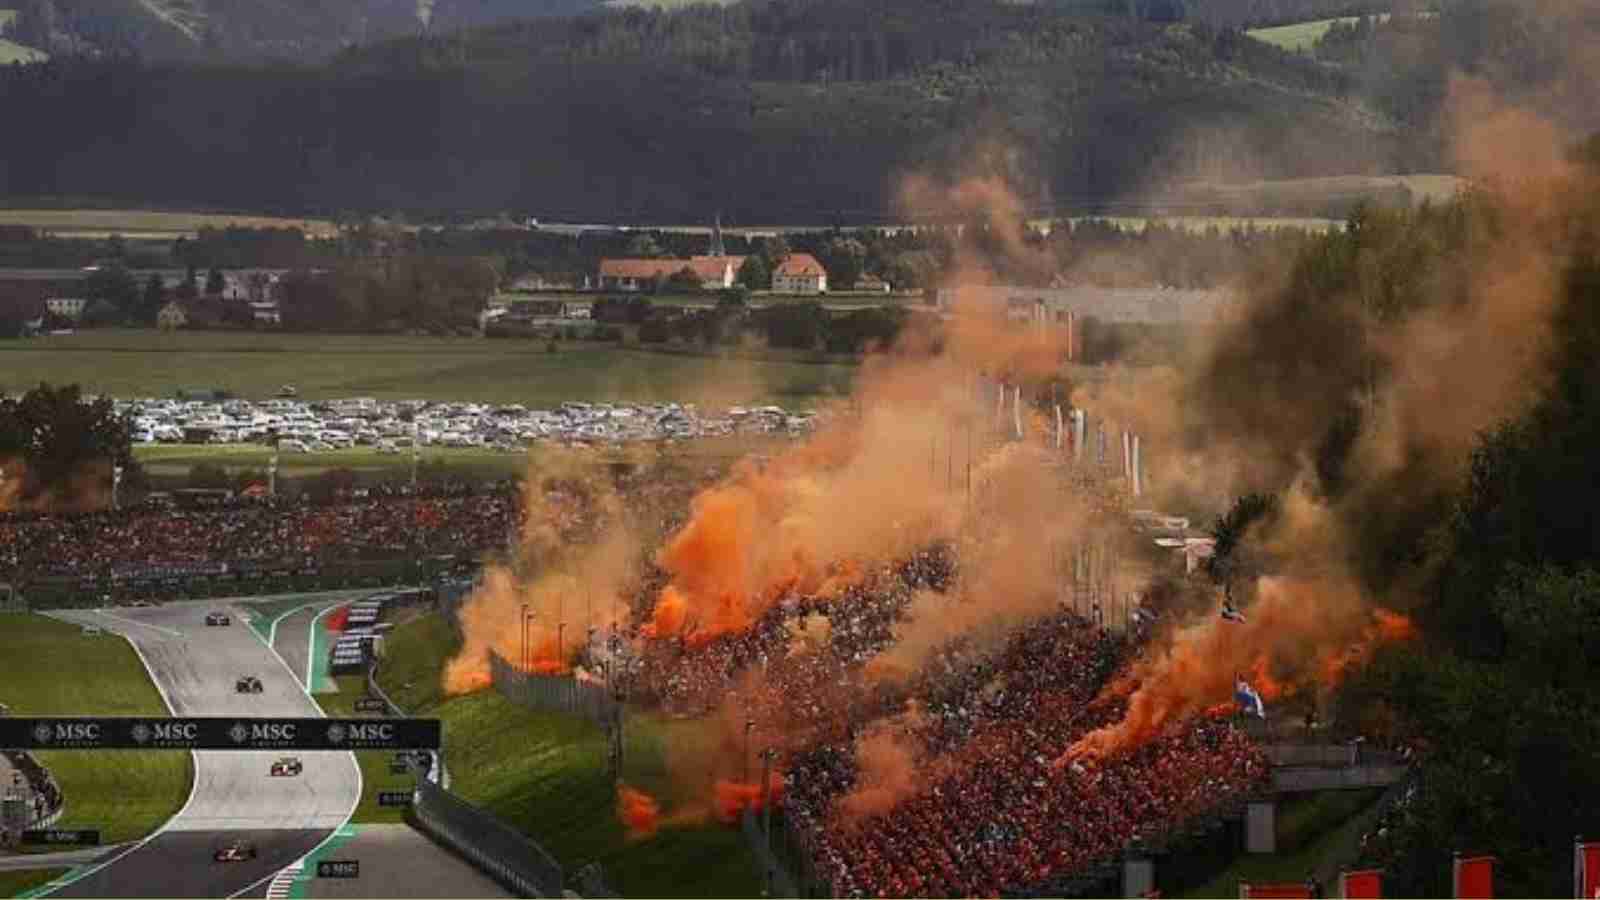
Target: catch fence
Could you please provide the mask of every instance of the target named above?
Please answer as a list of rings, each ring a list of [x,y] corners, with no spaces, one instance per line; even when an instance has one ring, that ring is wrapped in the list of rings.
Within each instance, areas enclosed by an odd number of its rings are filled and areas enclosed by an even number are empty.
[[[615,724],[619,706],[602,684],[578,679],[569,675],[525,673],[494,651],[490,651],[490,667],[493,685],[498,692],[512,702],[529,709],[583,716],[603,728],[609,729]]]
[[[0,752],[22,783],[0,786],[0,838],[6,843],[14,835],[31,828],[47,828],[56,822],[65,811],[64,797],[53,775],[25,751],[6,750]]]

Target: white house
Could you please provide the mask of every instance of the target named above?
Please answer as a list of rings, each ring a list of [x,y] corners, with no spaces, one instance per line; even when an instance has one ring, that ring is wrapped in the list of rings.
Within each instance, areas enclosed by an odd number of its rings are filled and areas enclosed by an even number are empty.
[[[87,300],[83,298],[48,298],[45,302],[47,312],[75,321],[80,318],[87,304]]]
[[[772,274],[772,290],[777,293],[814,294],[827,292],[827,273],[821,264],[814,256],[804,253],[794,253],[781,263]]]

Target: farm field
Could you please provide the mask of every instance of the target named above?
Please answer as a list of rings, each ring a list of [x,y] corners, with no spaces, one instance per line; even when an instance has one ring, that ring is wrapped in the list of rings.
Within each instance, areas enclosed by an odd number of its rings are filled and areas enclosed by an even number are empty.
[[[1248,36],[1291,52],[1297,52],[1311,47],[1337,23],[1348,25],[1359,21],[1359,17],[1338,17],[1246,31]],[[1388,14],[1383,14],[1379,18],[1387,21]]]
[[[168,711],[129,642],[115,635],[83,636],[79,627],[35,614],[0,614],[0,699],[17,715],[78,715],[167,716]],[[173,751],[82,752],[70,750],[37,752],[38,761],[55,775],[68,804],[59,828],[100,828],[103,843],[110,844],[141,838],[180,810],[192,779],[191,755]]]
[[[46,53],[14,42],[0,37],[0,65],[9,65],[15,63],[29,63],[46,61],[49,57]]]
[[[538,841],[570,871],[592,861],[601,863],[610,887],[627,896],[688,897],[755,897],[762,890],[761,879],[737,827],[716,822],[693,821],[664,825],[653,838],[629,841],[616,814],[613,785],[605,766],[605,740],[599,728],[583,718],[524,710],[492,690],[445,698],[438,689],[444,663],[460,643],[436,613],[395,628],[389,637],[387,656],[396,668],[380,667],[379,679],[385,691],[411,715],[441,718],[444,724],[445,756],[453,792],[493,813]],[[625,781],[660,798],[668,816],[678,803],[705,799],[689,796],[667,776],[664,759],[668,746],[691,757],[704,752],[713,736],[701,723],[630,714],[626,722]]]
[[[551,407],[565,401],[679,401],[715,406],[762,402],[800,408],[849,390],[855,366],[642,352],[609,345],[563,342],[551,353],[543,340],[345,336],[209,332],[163,333],[151,330],[111,330],[0,343],[0,390],[19,392],[39,382],[82,384],[86,392],[121,397],[171,397],[180,389],[221,389],[245,398],[272,398],[283,384],[294,384],[304,401],[364,395],[380,399],[431,399]]]
[[[202,227],[224,228],[230,226],[264,228],[299,228],[311,235],[326,237],[337,233],[336,225],[326,220],[193,212],[169,212],[134,210],[70,209],[0,209],[0,225],[25,225],[52,232],[63,237],[103,237],[115,233],[131,239],[145,237],[174,239],[180,236],[192,236]]]

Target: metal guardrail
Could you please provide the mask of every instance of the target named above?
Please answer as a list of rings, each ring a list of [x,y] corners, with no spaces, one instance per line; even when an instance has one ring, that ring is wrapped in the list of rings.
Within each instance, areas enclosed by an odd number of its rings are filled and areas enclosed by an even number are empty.
[[[551,898],[563,896],[564,871],[560,864],[543,848],[497,818],[427,780],[418,781],[415,801],[407,814],[411,823],[462,855],[519,897]]]
[[[743,810],[741,818],[741,827],[746,843],[764,868],[764,873],[771,873],[771,896],[786,898],[797,898],[801,896],[796,887],[796,882],[787,869],[777,857],[763,832],[761,822],[751,806],[747,805]]]
[[[1373,765],[1337,767],[1285,767],[1275,768],[1272,773],[1274,790],[1281,793],[1331,790],[1346,790],[1390,786],[1404,779],[1409,769],[1405,765]]]

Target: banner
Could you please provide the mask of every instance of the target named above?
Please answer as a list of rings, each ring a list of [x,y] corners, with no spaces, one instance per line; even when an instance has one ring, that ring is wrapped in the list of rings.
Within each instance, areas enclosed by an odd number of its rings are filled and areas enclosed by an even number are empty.
[[[1362,870],[1341,873],[1341,896],[1349,900],[1376,900],[1382,896],[1381,870]]]
[[[1493,886],[1493,869],[1496,858],[1487,856],[1466,858],[1456,857],[1453,863],[1453,896],[1459,900],[1490,900],[1494,897]]]
[[[390,719],[352,718],[261,718],[245,719],[228,717],[141,718],[133,717],[0,717],[0,749],[33,750],[78,749],[289,750],[438,750],[441,745],[441,727],[439,719],[398,718]]]
[[[1575,896],[1581,900],[1593,900],[1600,897],[1600,843],[1586,843],[1578,840],[1575,844]]]

